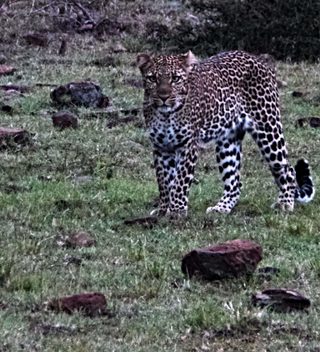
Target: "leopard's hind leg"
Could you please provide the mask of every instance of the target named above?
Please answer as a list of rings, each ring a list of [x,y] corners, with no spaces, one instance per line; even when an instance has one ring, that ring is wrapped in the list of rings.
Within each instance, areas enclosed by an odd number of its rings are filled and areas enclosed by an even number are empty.
[[[285,211],[292,211],[294,208],[295,195],[297,187],[295,170],[290,164],[287,157],[287,151],[282,129],[281,123],[279,119],[274,120],[272,116],[265,123],[261,120],[257,122],[252,120],[250,121],[248,130],[257,144],[261,152],[268,164],[279,190],[278,201],[273,205]]]
[[[242,153],[242,146],[241,146],[245,131],[240,127],[235,132],[231,131],[229,135],[221,139],[216,142],[216,157],[219,169],[224,185],[223,195],[219,201],[215,206],[207,208],[206,213],[214,212],[225,213],[230,213],[239,200],[241,187],[240,176],[240,172]]]

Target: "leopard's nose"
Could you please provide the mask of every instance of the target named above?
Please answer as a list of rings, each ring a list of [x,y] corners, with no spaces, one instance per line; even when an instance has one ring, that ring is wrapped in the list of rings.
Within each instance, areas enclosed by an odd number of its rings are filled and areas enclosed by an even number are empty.
[[[167,88],[169,87],[165,87],[161,86],[158,89],[158,97],[164,102],[170,97],[171,91]]]
[[[160,94],[158,95],[160,99],[164,102],[168,101],[167,100],[170,96],[170,94]]]

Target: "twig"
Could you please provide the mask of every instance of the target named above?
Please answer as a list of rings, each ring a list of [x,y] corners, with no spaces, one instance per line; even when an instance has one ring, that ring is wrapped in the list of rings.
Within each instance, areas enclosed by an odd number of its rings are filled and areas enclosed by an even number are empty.
[[[93,20],[93,19],[89,12],[80,4],[74,0],[73,1],[72,0],[73,4],[81,10],[87,18],[87,19],[91,21],[95,24],[97,23]]]
[[[42,83],[35,83],[34,86],[37,87],[57,87],[60,85],[56,84]]]

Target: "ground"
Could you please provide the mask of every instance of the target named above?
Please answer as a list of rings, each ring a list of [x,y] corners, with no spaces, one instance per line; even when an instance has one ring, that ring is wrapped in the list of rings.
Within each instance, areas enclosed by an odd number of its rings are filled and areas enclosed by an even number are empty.
[[[198,183],[193,186],[190,199],[190,214],[189,219],[172,223],[165,220],[149,229],[138,225],[129,226],[122,223],[126,219],[148,214],[157,196],[157,187],[153,169],[151,147],[143,129],[143,120],[140,113],[132,122],[117,125],[117,118],[110,126],[110,115],[92,116],[92,109],[74,109],[80,118],[80,129],[54,129],[50,116],[56,109],[50,102],[50,88],[37,87],[23,96],[9,100],[15,112],[0,115],[1,126],[23,127],[33,134],[33,145],[1,151],[0,166],[0,322],[0,351],[271,351],[320,351],[320,321],[319,196],[306,206],[298,205],[293,214],[283,214],[269,208],[278,194],[271,175],[252,140],[246,138],[244,147],[243,188],[239,204],[230,215],[213,214],[205,215],[205,209],[219,199],[222,189],[212,150],[202,153],[197,170]],[[71,44],[65,57],[57,56],[54,44],[48,48],[20,47],[9,55],[9,62],[18,69],[13,76],[0,77],[0,85],[10,82],[20,84],[51,83],[62,84],[72,81],[90,78],[100,84],[115,110],[138,108],[142,102],[142,90],[129,84],[139,79],[139,71],[132,65],[136,52],[112,54],[113,43],[93,40],[90,35],[78,35]],[[319,116],[320,65],[277,63],[279,78],[288,84],[281,89],[282,116],[291,163],[302,157],[308,158],[318,189],[320,166],[320,145],[319,130],[310,127],[296,128],[294,123],[299,117]],[[280,274],[267,281],[255,274],[249,278],[212,282],[184,278],[180,269],[182,256],[192,249],[237,238],[250,239],[260,243],[264,251],[260,267],[269,266],[280,268]],[[251,293],[270,287],[284,287],[299,290],[311,299],[312,305],[308,313],[280,314],[252,307],[250,303]],[[89,318],[80,314],[57,314],[43,310],[43,303],[54,297],[90,291],[104,292],[111,314],[103,317]],[[95,247],[75,249],[60,247],[58,239],[71,232],[80,230],[89,232],[97,242]],[[108,55],[115,56],[116,66],[97,66],[94,61]],[[292,91],[303,91],[303,97],[292,97]],[[82,258],[79,266],[69,258]]]

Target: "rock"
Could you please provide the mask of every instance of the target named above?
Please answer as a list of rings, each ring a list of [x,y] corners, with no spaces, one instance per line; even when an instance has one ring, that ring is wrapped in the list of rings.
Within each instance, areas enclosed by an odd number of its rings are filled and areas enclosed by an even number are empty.
[[[307,117],[303,118],[300,118],[296,120],[295,126],[296,128],[301,127],[299,128],[304,127],[308,125],[311,127],[316,128],[320,128],[320,117]]]
[[[23,37],[27,44],[36,46],[45,47],[48,45],[49,40],[47,35],[42,33],[32,32],[26,33],[28,34],[23,35]]]
[[[71,113],[72,112],[65,111],[61,111],[52,115],[52,121],[54,126],[60,128],[61,130],[67,128],[78,128],[78,119],[76,115]]]
[[[316,128],[320,128],[320,117],[310,117],[309,123],[311,127]]]
[[[96,242],[88,233],[84,232],[78,232],[70,235],[66,238],[65,243],[66,246],[74,248],[77,247],[90,247],[96,245]]]
[[[252,241],[237,239],[205,248],[196,249],[185,255],[182,261],[182,272],[191,278],[194,274],[198,274],[206,279],[213,280],[240,276],[253,273],[257,265],[262,258],[262,249],[260,245]]]
[[[84,81],[80,82],[72,82],[65,85],[59,86],[51,92],[51,98],[54,103],[59,106],[72,106],[72,105],[88,107],[97,107],[102,108],[107,107],[110,103],[109,98],[103,95],[100,86],[95,83],[88,81]]]
[[[300,128],[305,127],[308,123],[308,122],[307,118],[299,118],[295,123],[295,127],[298,128]]]
[[[280,312],[289,312],[293,310],[305,310],[310,307],[311,303],[310,300],[297,291],[293,290],[289,290],[281,288],[273,288],[271,289],[267,289],[261,292],[256,293],[252,295],[252,304],[256,306],[263,307],[269,307],[274,310]]]
[[[93,293],[82,293],[55,299],[53,299],[46,304],[47,308],[54,311],[58,313],[63,312],[70,314],[79,311],[88,316],[97,316],[106,314],[106,306],[107,302],[104,294],[95,292]]]
[[[5,85],[0,85],[0,89],[8,92],[13,91],[15,91],[21,93],[25,93],[30,91],[31,89],[31,87],[29,86],[23,85],[7,84],[3,84]]]
[[[16,70],[17,69],[13,67],[8,65],[0,65],[0,76],[8,75],[12,75]]]
[[[2,104],[0,101],[0,109],[1,111],[6,113],[11,114],[13,113],[13,108],[12,106],[7,104]]]
[[[19,145],[24,145],[29,144],[31,143],[31,139],[30,135],[26,130],[17,128],[10,128],[0,127],[0,149],[1,149],[13,146],[18,144]]]
[[[292,93],[292,97],[299,98],[304,96],[304,93],[299,91],[293,91]]]

